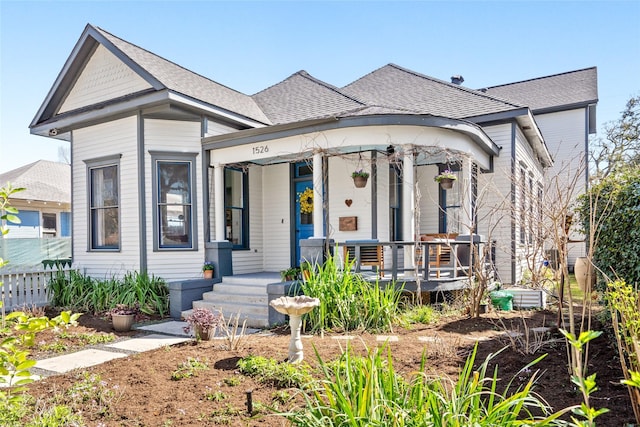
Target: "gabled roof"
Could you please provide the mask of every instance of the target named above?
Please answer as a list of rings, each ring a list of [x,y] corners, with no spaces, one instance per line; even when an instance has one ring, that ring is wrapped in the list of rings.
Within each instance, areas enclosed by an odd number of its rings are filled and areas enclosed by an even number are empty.
[[[414,111],[418,113],[459,119],[519,109],[524,106],[502,100],[484,93],[453,84],[406,69],[393,64],[388,64],[370,73],[342,88],[343,92],[359,99],[370,105],[378,105]]]
[[[500,97],[527,106],[535,113],[563,110],[572,107],[580,107],[598,102],[597,83],[597,67],[587,68],[518,82],[491,87],[483,89],[488,95]]]
[[[352,109],[361,107],[365,104],[343,93],[337,88],[311,76],[303,70],[292,75],[286,79],[252,96],[274,125],[331,116]]]
[[[156,92],[167,90],[172,93],[186,96],[190,99],[240,115],[260,123],[270,123],[267,118],[251,97],[229,88],[204,77],[96,27],[87,25],[44,102],[30,126],[32,128],[55,117],[61,104],[72,87],[81,71],[99,43],[130,67],[151,85]]]
[[[0,175],[0,185],[4,186],[7,182],[11,183],[13,187],[22,187],[26,189],[12,196],[13,199],[53,202],[70,203],[71,199],[70,192],[71,183],[70,170],[70,165],[63,163],[54,162],[45,160],[40,160],[1,174]]]

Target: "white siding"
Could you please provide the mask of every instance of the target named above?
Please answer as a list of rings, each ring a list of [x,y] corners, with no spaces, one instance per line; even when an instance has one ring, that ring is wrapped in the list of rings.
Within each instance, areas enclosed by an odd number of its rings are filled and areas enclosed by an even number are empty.
[[[192,191],[196,204],[193,215],[197,225],[198,235],[193,237],[198,245],[198,251],[186,250],[164,250],[154,252],[153,218],[153,195],[152,180],[153,168],[150,151],[186,153],[201,153],[200,134],[200,122],[192,122],[169,120],[145,119],[144,123],[145,139],[145,185],[147,190],[145,194],[146,200],[145,207],[146,211],[147,253],[148,271],[167,280],[187,279],[201,277],[201,268],[204,261],[204,249],[202,207],[202,171],[200,154],[196,158],[195,162],[196,172],[196,184]]]
[[[249,191],[249,244],[250,248],[247,250],[233,250],[233,270],[234,274],[240,274],[264,271],[279,271],[279,269],[268,266],[264,267],[263,258],[264,253],[263,216],[268,216],[263,207],[263,168],[259,166],[250,166],[248,171]],[[269,194],[273,192],[272,188]]]
[[[239,128],[231,126],[228,124],[219,122],[215,120],[207,118],[205,122],[205,129],[204,136],[206,137],[219,135],[233,132],[238,130]]]
[[[139,269],[139,243],[137,153],[137,120],[134,116],[73,131],[72,167],[73,197],[73,247],[74,263],[85,270],[87,274],[99,277],[124,274],[125,272]],[[87,170],[85,161],[113,155],[120,155],[119,177],[120,181],[120,230],[121,246],[119,252],[88,252],[89,231],[88,226]]]
[[[290,213],[290,193],[289,164],[281,164],[262,168],[262,182],[263,224],[265,249],[264,254],[264,271],[279,271],[290,267],[291,241],[290,236],[292,227]]]
[[[99,45],[91,57],[60,108],[61,113],[123,96],[151,88],[150,84],[148,83],[103,46]]]
[[[584,166],[585,161],[586,115],[585,109],[574,110],[551,113],[536,116],[536,120],[541,130],[554,161],[554,166],[545,172],[547,179],[552,179],[557,176],[560,182],[571,182],[575,174],[580,174],[580,178],[576,181],[577,185],[573,195],[577,195],[585,191],[588,172]],[[584,243],[570,243],[569,248],[569,264],[573,266],[576,257],[585,256],[586,248]],[[583,240],[584,236],[572,230],[571,240]]]
[[[512,283],[512,220],[511,197],[512,129],[511,124],[504,124],[482,128],[495,144],[502,147],[498,157],[494,157],[494,169],[492,173],[479,173],[478,180],[478,233],[489,239],[496,241],[496,266],[500,280],[506,283]]]
[[[390,173],[389,168],[389,162],[384,157],[378,154],[377,161],[377,204],[378,208],[377,213],[377,238],[381,241],[390,241],[390,223],[389,200],[389,177]]]
[[[371,178],[364,188],[356,188],[351,177],[353,171],[360,169],[371,172],[369,153],[363,153],[361,162],[357,155],[329,158],[329,213],[328,236],[338,242],[350,240],[370,239],[372,234],[372,218],[371,213],[372,207]],[[339,231],[339,217],[357,217],[357,231]],[[346,200],[352,200],[351,206],[347,206]]]
[[[433,179],[438,173],[438,167],[435,165],[419,166],[415,177],[420,194],[419,208],[420,218],[418,234],[435,233],[439,233],[439,217],[440,213],[439,200],[439,184]]]
[[[536,160],[532,148],[521,131],[517,128],[516,139],[516,174],[514,178],[516,185],[515,198],[516,196],[516,203],[514,208],[515,222],[515,243],[516,250],[514,259],[515,261],[515,282],[520,281],[523,273],[528,267],[527,257],[530,263],[534,263],[537,261],[531,257],[542,256],[541,248],[537,248],[529,243],[529,235],[533,230],[533,225],[530,221],[538,220],[530,217],[530,204],[534,203],[534,213],[538,206],[537,193],[538,183],[541,182],[543,174],[542,168]],[[525,174],[524,181],[526,197],[524,201],[523,198],[521,172],[523,168]],[[521,243],[521,227],[524,226],[526,236],[525,243]],[[521,212],[524,207],[527,216],[523,225],[522,223]],[[533,191],[529,191],[530,179],[533,179]],[[533,251],[538,251],[537,256]]]

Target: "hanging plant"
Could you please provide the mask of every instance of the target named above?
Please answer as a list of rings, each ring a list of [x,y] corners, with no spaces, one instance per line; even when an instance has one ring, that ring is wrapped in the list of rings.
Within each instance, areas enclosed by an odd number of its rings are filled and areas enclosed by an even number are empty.
[[[309,214],[313,213],[314,203],[314,194],[313,189],[308,187],[302,192],[298,194],[298,202],[300,205],[300,212],[303,214]]]

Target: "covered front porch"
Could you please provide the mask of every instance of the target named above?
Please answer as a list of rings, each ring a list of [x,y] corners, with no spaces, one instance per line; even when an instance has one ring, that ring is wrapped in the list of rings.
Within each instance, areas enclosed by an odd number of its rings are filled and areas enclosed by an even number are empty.
[[[343,247],[350,242],[379,241],[386,265],[379,271],[381,280],[400,279],[412,274],[427,280],[448,278],[458,280],[462,277],[462,266],[435,266],[413,252],[417,250],[428,251],[435,243],[422,243],[422,235],[444,233],[453,235],[475,233],[475,192],[479,170],[490,170],[492,158],[499,150],[480,128],[468,122],[426,116],[382,115],[362,117],[335,118],[261,130],[255,129],[234,134],[204,138],[205,161],[210,168],[205,181],[206,195],[205,243],[208,249],[206,259],[217,264],[217,276],[284,270],[307,260],[303,248],[307,241],[332,241]],[[455,174],[457,181],[453,189],[444,190],[432,178],[446,169]],[[355,185],[351,175],[356,171],[363,171],[368,179],[364,186]]]

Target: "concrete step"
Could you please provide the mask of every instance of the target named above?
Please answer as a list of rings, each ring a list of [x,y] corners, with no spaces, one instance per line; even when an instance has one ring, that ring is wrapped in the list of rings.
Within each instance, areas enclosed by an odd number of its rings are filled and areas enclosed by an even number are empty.
[[[227,320],[240,313],[240,322],[247,319],[247,326],[254,328],[268,327],[268,304],[267,285],[280,282],[279,273],[265,272],[230,276],[224,277],[221,283],[215,284],[212,291],[203,293],[203,300],[193,302],[192,308],[205,308],[215,311],[221,311]],[[189,315],[192,310],[188,310],[181,313],[183,318]]]
[[[240,326],[245,319],[247,322],[247,327],[256,328],[263,328],[268,326],[268,309],[266,304],[246,304],[242,305],[234,304],[222,304],[205,301],[194,301],[193,308],[205,308],[217,312],[222,312],[226,320],[230,321],[232,318],[235,319],[236,315],[240,314],[239,321]],[[186,310],[181,313],[182,317],[185,318],[190,315],[193,310]]]
[[[267,285],[258,285],[242,283],[228,283],[222,282],[214,285],[213,290],[218,293],[231,294],[242,294],[263,295],[267,296]]]
[[[266,305],[268,302],[268,296],[266,293],[258,295],[247,293],[239,293],[211,291],[209,292],[205,292],[202,297],[204,301],[216,303],[216,302],[225,303],[232,303],[234,302],[240,305],[245,304],[262,304]]]

